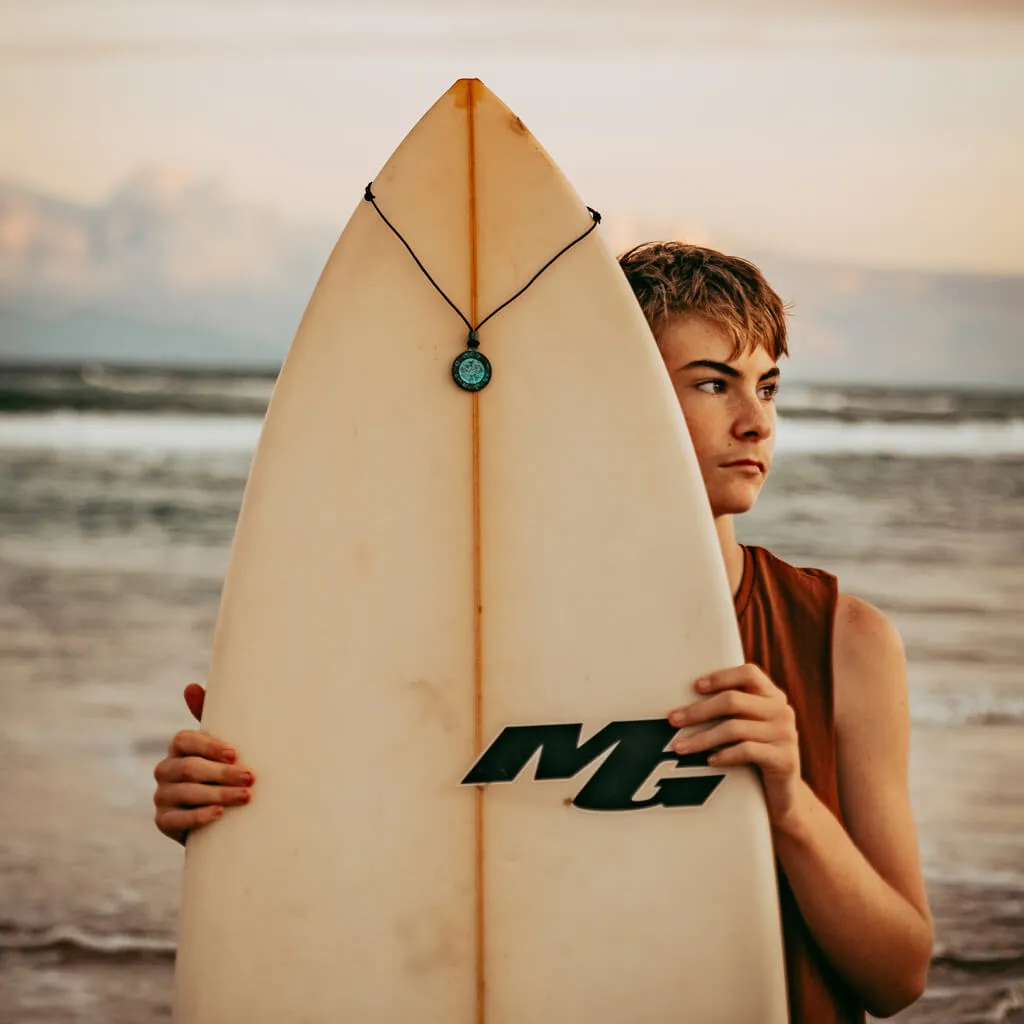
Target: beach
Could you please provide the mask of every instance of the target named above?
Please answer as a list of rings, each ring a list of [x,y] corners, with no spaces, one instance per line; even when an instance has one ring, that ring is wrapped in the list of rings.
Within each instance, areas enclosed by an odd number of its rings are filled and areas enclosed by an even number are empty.
[[[271,377],[138,374],[89,384],[78,377],[44,372],[0,379],[0,753],[4,784],[0,802],[0,1020],[14,1024],[169,1021],[181,850],[153,826],[152,770],[174,732],[191,724],[180,691],[204,676],[234,524]],[[911,792],[936,930],[936,948],[927,995],[896,1020],[950,1024],[1024,1020],[1024,552],[1024,395],[807,387],[783,401],[776,466],[758,507],[739,527],[742,541],[765,545],[787,560],[835,572],[843,588],[877,604],[895,620],[906,645],[912,716]]]

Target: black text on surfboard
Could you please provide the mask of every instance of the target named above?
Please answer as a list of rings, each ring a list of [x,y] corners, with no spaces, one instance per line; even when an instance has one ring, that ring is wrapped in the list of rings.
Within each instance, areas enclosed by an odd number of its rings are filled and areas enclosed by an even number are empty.
[[[635,810],[652,807],[695,807],[703,804],[725,776],[720,774],[658,779],[654,784],[655,794],[645,799],[635,799],[635,795],[662,762],[671,762],[678,767],[698,767],[707,765],[707,753],[682,755],[665,749],[678,730],[664,719],[611,722],[580,746],[579,739],[583,724],[558,724],[506,727],[480,757],[462,781],[463,786],[513,781],[538,751],[540,755],[534,778],[539,781],[571,778],[607,752],[607,757],[571,802],[578,808],[597,811]]]

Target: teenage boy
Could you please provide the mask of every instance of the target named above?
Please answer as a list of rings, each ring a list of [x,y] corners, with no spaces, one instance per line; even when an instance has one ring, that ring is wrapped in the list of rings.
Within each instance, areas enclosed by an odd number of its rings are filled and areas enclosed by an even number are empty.
[[[751,509],[769,472],[773,452],[780,359],[788,353],[784,304],[752,263],[705,248],[673,242],[653,242],[632,249],[619,259],[657,341],[689,429],[708,494],[734,599],[747,664],[715,672],[695,684],[706,699],[668,712],[674,726],[718,721],[711,729],[675,742],[678,752],[712,751],[710,764],[755,764],[762,776],[777,860],[792,1024],[845,1024],[892,1015],[918,998],[925,986],[934,938],[908,793],[909,719],[905,660],[899,635],[887,617],[870,604],[838,590],[836,578],[822,570],[792,567],[763,548],[738,544],[732,518]],[[188,832],[220,817],[224,805],[248,803],[253,776],[223,742],[189,729],[178,734],[156,770],[156,824],[166,834],[184,843]],[[186,703],[198,720],[205,691],[193,683],[185,690]]]

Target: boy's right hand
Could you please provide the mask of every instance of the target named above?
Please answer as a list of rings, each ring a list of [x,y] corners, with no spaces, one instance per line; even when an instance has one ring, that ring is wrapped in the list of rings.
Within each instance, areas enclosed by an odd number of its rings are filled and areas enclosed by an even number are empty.
[[[195,730],[183,730],[173,738],[166,757],[155,767],[154,774],[157,784],[154,795],[156,826],[167,836],[183,844],[190,832],[215,820],[222,815],[224,806],[241,805],[249,803],[254,776],[250,769],[236,764],[237,752],[221,741]],[[204,688],[191,683],[185,690],[185,701],[195,718],[200,719],[205,696]]]

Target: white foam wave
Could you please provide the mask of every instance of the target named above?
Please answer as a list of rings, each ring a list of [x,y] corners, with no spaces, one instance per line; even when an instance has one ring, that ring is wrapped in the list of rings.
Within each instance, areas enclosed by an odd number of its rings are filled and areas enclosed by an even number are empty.
[[[0,414],[0,448],[105,452],[122,451],[157,454],[178,453],[252,453],[259,438],[262,419],[252,416],[213,416],[112,413],[82,413],[61,411],[45,414]],[[930,457],[954,456],[1001,457],[1024,455],[1024,420],[996,422],[917,423],[847,422],[824,419],[788,420],[781,417],[778,430],[779,454],[879,454]]]
[[[164,454],[251,453],[256,447],[262,424],[261,418],[248,416],[207,416],[76,413],[63,411],[42,415],[0,415],[0,449],[59,450],[102,453],[123,451],[147,454]]]
[[[980,725],[1024,725],[1024,694],[1007,694],[999,695],[988,692],[958,692],[938,694],[922,694],[911,691],[910,699],[911,720],[914,724],[931,726]]]
[[[1024,890],[1024,872],[984,867],[974,864],[925,861],[923,868],[926,879],[930,882],[969,887],[974,889],[1005,890]],[[951,952],[948,947],[937,947],[937,953],[946,953]]]
[[[996,421],[961,421],[953,423],[888,423],[877,421],[846,422],[824,419],[790,420],[779,418],[777,449],[781,454],[831,454],[835,453],[897,455],[928,457],[959,456],[988,457],[1004,457],[1024,454],[1024,420]]]
[[[60,924],[43,930],[22,932],[6,929],[0,931],[0,950],[5,949],[25,951],[63,949],[101,956],[150,955],[166,956],[175,954],[176,944],[174,939],[123,933],[99,934],[90,932],[71,924]]]
[[[915,394],[904,391],[894,393],[879,391],[852,393],[836,389],[807,387],[799,388],[788,386],[779,394],[778,402],[780,413],[784,415],[789,409],[806,413],[829,414],[851,413],[865,417],[899,414],[903,416],[909,413],[924,417],[953,416],[957,413],[958,403],[955,394],[926,392]]]

